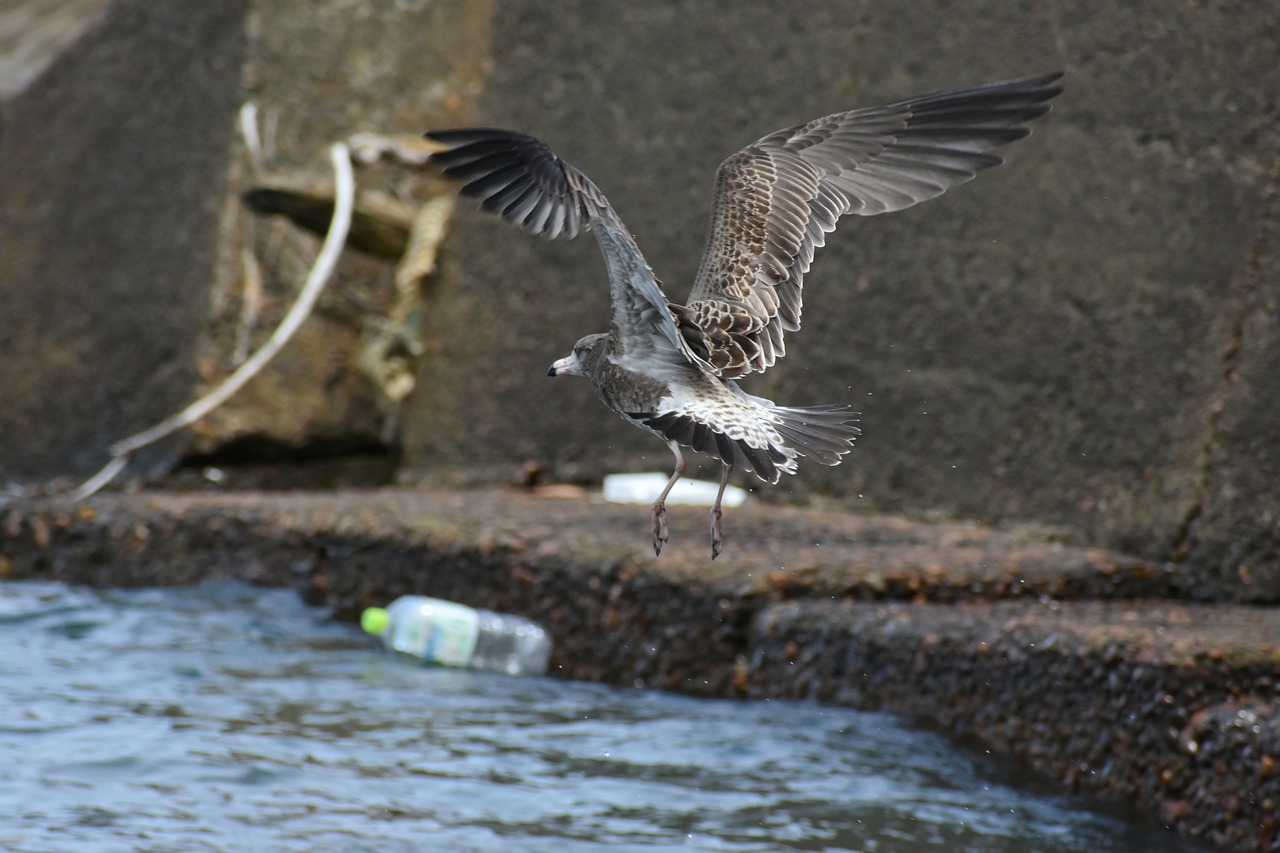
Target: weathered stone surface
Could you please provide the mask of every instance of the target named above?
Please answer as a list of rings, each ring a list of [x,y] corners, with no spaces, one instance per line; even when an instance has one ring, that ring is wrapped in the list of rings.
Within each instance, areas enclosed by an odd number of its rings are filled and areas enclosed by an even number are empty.
[[[6,56],[0,93],[0,294],[0,436],[0,479],[30,479],[89,472],[102,465],[107,444],[168,415],[187,400],[195,378],[193,342],[202,322],[212,273],[227,151],[239,100],[245,2],[119,0],[114,4],[38,1],[9,3],[0,15],[0,32]]]
[[[211,536],[184,558],[199,564],[176,570],[175,582],[190,582],[229,560],[216,546],[224,526],[239,518],[258,530],[288,533],[281,547],[294,548],[310,529],[359,534],[381,549],[425,545],[446,550],[473,546],[487,552],[507,551],[574,564],[587,573],[603,565],[660,575],[676,583],[689,582],[732,589],[735,595],[834,595],[844,599],[952,601],[975,598],[1153,598],[1171,595],[1177,588],[1170,569],[1117,553],[1066,545],[1036,528],[995,531],[976,524],[911,521],[895,517],[775,507],[752,503],[725,512],[725,558],[710,561],[706,508],[674,505],[668,510],[673,536],[658,560],[652,555],[647,507],[602,503],[583,496],[559,498],[517,491],[451,492],[421,490],[343,491],[334,494],[249,492],[106,495],[82,506],[52,501],[41,525],[70,530],[78,521],[98,525],[98,507],[114,514],[180,522],[187,516],[211,519]],[[133,575],[132,547],[125,545],[109,560],[95,557],[82,565],[60,565],[57,574],[65,580],[103,585],[131,585],[152,582]],[[36,543],[47,537],[29,523],[20,504],[0,518],[0,531],[29,527]],[[256,580],[280,585],[291,576],[273,571]],[[149,556],[136,566],[147,576],[155,577]],[[363,607],[368,601],[341,601],[340,608]],[[272,563],[264,553],[255,561]]]
[[[489,2],[418,0],[393,4],[371,4],[357,0],[269,0],[252,4],[243,97],[256,103],[264,136],[272,129],[268,168],[293,179],[332,186],[332,168],[325,152],[331,144],[364,132],[419,135],[429,126],[467,124],[486,68]],[[269,446],[277,452],[387,452],[394,446],[397,400],[390,399],[363,364],[377,350],[417,345],[419,308],[398,305],[393,262],[355,249],[346,254],[313,315],[275,360],[237,396],[200,423],[192,448],[199,453],[223,453],[236,442],[251,456]],[[279,322],[298,293],[321,240],[283,217],[263,217],[241,203],[241,193],[273,180],[253,176],[237,150],[209,309],[209,320],[197,356],[202,378],[217,383],[243,359],[246,339],[258,344]],[[401,197],[410,208],[426,196],[420,174],[377,165],[357,172],[359,187]],[[331,214],[322,211],[317,224],[325,231]]]
[[[1276,609],[1150,600],[1173,589],[1168,571],[1123,555],[1059,544],[1033,531],[746,505],[726,517],[726,551],[716,563],[707,559],[703,508],[671,507],[673,540],[658,560],[647,552],[647,509],[505,492],[460,493],[400,490],[302,494],[109,494],[82,504],[57,500],[0,506],[0,578],[36,578],[114,586],[189,583],[225,576],[296,588],[346,619],[404,593],[424,593],[536,618],[554,635],[553,671],[562,676],[714,696],[795,697],[888,711],[935,723],[1070,786],[1136,807],[1165,825],[1238,851],[1276,850],[1280,793],[1280,623]]]
[[[903,15],[901,4],[738,4],[730,15],[691,1],[612,6],[499,2],[494,20],[493,65],[477,120],[539,134],[598,182],[632,229],[673,299],[683,299],[697,265],[714,168],[725,155],[777,127],[829,112],[936,89],[1064,67],[1067,90],[1030,139],[1008,148],[1008,164],[945,197],[897,215],[843,223],[807,277],[805,331],[788,342],[789,358],[746,387],[786,403],[851,402],[862,411],[865,436],[840,468],[809,465],[777,492],[787,498],[812,490],[889,509],[922,509],[987,519],[1037,519],[1074,528],[1083,538],[1161,560],[1203,556],[1222,565],[1198,587],[1206,596],[1277,597],[1280,583],[1241,583],[1233,543],[1247,533],[1255,579],[1276,565],[1273,523],[1280,501],[1262,473],[1280,465],[1280,443],[1259,437],[1278,374],[1260,333],[1243,342],[1241,377],[1252,364],[1247,393],[1229,393],[1224,360],[1241,345],[1237,332],[1267,326],[1253,267],[1278,249],[1263,204],[1279,147],[1280,11],[1274,4],[1119,8],[1111,4],[925,3]],[[611,470],[666,468],[668,452],[646,435],[610,419],[583,384],[542,379],[545,366],[582,334],[603,329],[608,317],[603,268],[592,240],[544,244],[476,212],[458,216],[445,283],[432,303],[427,329],[437,356],[424,364],[404,429],[409,467],[438,482],[508,480],[528,460],[565,479],[594,479]],[[1188,521],[1197,519],[1206,547],[1188,553]],[[1248,463],[1213,480],[1216,458]]]
[[[1203,490],[1188,524],[1187,584],[1199,597],[1212,598],[1227,594],[1244,600],[1275,601],[1280,595],[1280,506],[1277,489],[1280,479],[1280,398],[1275,386],[1280,373],[1280,157],[1273,161],[1272,183],[1260,223],[1253,235],[1253,251],[1233,288],[1231,302],[1236,311],[1231,346],[1223,355],[1221,389],[1211,408],[1211,442],[1207,449]]]
[[[296,297],[320,240],[282,219],[257,216],[243,205],[240,195],[258,182],[237,139],[236,108],[254,99],[273,171],[313,182],[333,181],[327,146],[361,131],[420,134],[427,125],[464,124],[486,67],[489,3],[419,0],[382,6],[347,0],[314,2],[148,3],[135,0],[23,0],[0,12],[0,154],[8,165],[0,179],[0,268],[6,324],[0,332],[0,434],[0,482],[85,474],[102,466],[109,444],[166,417],[222,379],[270,334]],[[417,311],[397,305],[392,263],[350,251],[317,309],[283,353],[231,402],[153,456],[164,463],[186,452],[252,457],[301,449],[309,454],[386,450],[393,440],[394,410],[366,364],[372,353],[415,348]],[[362,188],[401,198],[409,212],[422,197],[420,176],[374,166],[359,174]]]
[[[6,99],[22,92],[83,35],[97,25],[110,6],[110,0],[43,0],[36,2],[7,3],[0,13],[0,90]]]
[[[750,695],[808,698],[933,720],[947,730],[975,737],[998,754],[1009,755],[1070,786],[1136,805],[1169,827],[1234,850],[1276,850],[1280,793],[1276,762],[1280,746],[1280,625],[1273,612],[1230,606],[1130,602],[1002,602],[986,605],[853,605],[807,600],[765,607],[756,620]]]

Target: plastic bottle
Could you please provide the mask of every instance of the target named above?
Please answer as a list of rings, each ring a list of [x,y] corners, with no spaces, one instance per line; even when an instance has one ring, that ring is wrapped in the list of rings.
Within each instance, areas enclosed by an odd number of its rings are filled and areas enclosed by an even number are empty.
[[[366,632],[381,637],[388,648],[419,658],[426,662],[500,672],[515,675],[541,675],[546,672],[551,647],[550,638],[538,624],[522,617],[473,608],[454,602],[421,596],[410,595],[398,598],[386,608],[368,608],[362,613],[361,626]]]

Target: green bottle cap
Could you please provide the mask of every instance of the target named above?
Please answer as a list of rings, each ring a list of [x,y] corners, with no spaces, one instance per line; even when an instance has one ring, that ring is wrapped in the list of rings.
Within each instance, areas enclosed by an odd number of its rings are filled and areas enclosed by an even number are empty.
[[[362,629],[370,634],[377,635],[383,634],[389,622],[389,617],[386,609],[378,607],[370,607],[363,611],[360,622]]]

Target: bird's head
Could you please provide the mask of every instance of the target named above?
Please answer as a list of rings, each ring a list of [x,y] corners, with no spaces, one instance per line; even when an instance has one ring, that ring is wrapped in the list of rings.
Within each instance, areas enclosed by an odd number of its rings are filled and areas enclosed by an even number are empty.
[[[548,371],[548,376],[569,375],[586,376],[590,374],[603,351],[608,336],[605,332],[584,337],[575,343],[571,352],[568,356],[554,361]]]

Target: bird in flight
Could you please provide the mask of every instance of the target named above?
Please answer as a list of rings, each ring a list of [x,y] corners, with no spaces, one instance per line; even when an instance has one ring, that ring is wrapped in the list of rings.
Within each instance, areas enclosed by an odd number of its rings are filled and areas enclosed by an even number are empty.
[[[785,352],[785,334],[800,328],[803,280],[815,253],[843,215],[867,216],[901,210],[937,196],[1003,161],[990,150],[1028,135],[1027,122],[1047,112],[1062,73],[1049,74],[920,96],[883,106],[836,113],[769,134],[725,160],[717,170],[708,238],[692,290],[685,304],[670,303],[625,225],[596,185],[537,138],[505,130],[476,128],[435,131],[425,135],[443,147],[430,158],[446,177],[462,181],[461,194],[478,200],[481,207],[532,233],[552,239],[592,230],[602,251],[611,286],[610,331],[584,336],[547,373],[587,377],[607,408],[666,442],[676,459],[673,474],[650,509],[654,550],[657,555],[669,538],[665,499],[686,469],[682,446],[718,458],[723,464],[719,490],[711,512],[712,559],[722,550],[721,500],[732,469],[741,466],[771,485],[796,470],[799,456],[827,466],[837,465],[860,431],[846,406],[785,407],[743,391],[736,380],[770,368]]]

